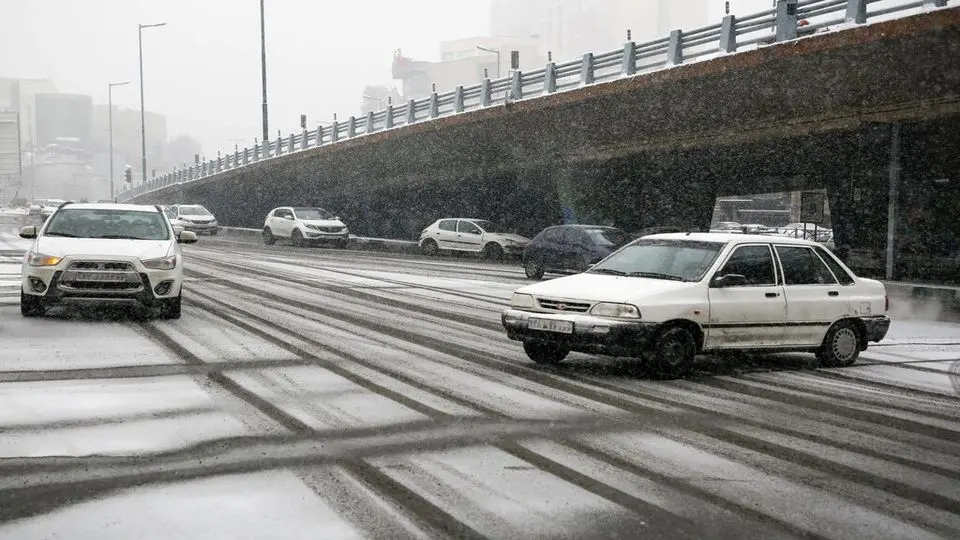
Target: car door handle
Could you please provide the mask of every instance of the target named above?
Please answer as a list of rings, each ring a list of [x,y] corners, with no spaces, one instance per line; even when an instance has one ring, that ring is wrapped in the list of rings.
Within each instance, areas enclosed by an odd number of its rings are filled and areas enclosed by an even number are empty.
[[[767,292],[766,294],[765,292],[765,297],[770,298],[774,298],[779,297],[779,293],[775,292]]]
[[[838,291],[829,291],[828,294],[829,296],[834,297],[838,296],[839,295]]]

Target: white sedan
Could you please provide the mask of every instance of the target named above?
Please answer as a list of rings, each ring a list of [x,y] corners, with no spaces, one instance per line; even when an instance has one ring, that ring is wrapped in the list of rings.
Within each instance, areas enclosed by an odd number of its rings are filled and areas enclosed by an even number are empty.
[[[526,353],[535,363],[560,363],[570,351],[634,357],[647,356],[653,371],[667,377],[681,376],[692,368],[695,355],[702,352],[733,351],[776,352],[791,351],[814,352],[825,367],[851,366],[869,343],[883,340],[889,328],[888,301],[883,283],[858,277],[822,245],[806,240],[756,235],[703,233],[679,233],[648,236],[632,242],[581,274],[530,285],[516,290],[501,320],[510,339],[522,341]]]
[[[80,204],[66,203],[57,209],[38,231],[34,225],[20,228],[20,237],[34,239],[22,262],[21,314],[26,317],[40,317],[53,305],[70,303],[99,304],[138,304],[159,309],[161,318],[176,319],[181,316],[181,291],[183,264],[179,243],[191,243],[198,240],[194,232],[185,231],[177,235],[159,207],[139,205],[90,203]]]

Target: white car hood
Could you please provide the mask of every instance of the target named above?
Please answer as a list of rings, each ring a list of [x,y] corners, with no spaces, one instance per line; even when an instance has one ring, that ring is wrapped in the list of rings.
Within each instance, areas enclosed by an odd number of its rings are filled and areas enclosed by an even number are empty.
[[[487,240],[508,240],[524,244],[529,243],[530,240],[527,238],[516,234],[504,233],[486,233],[485,236]]]
[[[545,281],[519,288],[516,292],[541,297],[570,300],[581,300],[593,302],[601,302],[638,303],[647,298],[688,289],[695,283],[647,278],[615,276],[589,273],[584,273]]]
[[[343,222],[339,220],[301,220],[302,224],[313,225],[323,227],[343,227],[345,226]]]
[[[91,239],[51,237],[41,236],[36,243],[35,251],[45,255],[60,257],[72,256],[91,257],[101,256],[106,257],[134,257],[144,260],[166,256],[171,253],[171,240],[160,241],[148,240],[106,239]]]

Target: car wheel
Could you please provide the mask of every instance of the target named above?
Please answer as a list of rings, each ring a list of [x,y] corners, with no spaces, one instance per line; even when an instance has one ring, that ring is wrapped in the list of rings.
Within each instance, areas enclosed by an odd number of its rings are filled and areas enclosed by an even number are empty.
[[[431,239],[427,239],[421,244],[421,248],[425,254],[429,256],[436,256],[439,250],[437,243]]]
[[[291,241],[294,246],[298,247],[302,247],[304,244],[304,238],[302,234],[299,229],[294,229],[294,230],[291,236]]]
[[[695,337],[685,328],[675,327],[664,330],[655,340],[649,366],[654,375],[661,378],[679,378],[686,374],[692,369],[697,347]]]
[[[502,248],[498,243],[491,242],[484,247],[483,254],[486,259],[493,261],[499,261],[503,259],[504,253]]]
[[[544,274],[544,267],[542,261],[539,257],[531,257],[526,260],[523,265],[526,277],[532,279],[541,279]]]
[[[181,318],[181,303],[182,293],[175,298],[162,300],[159,309],[159,318],[169,320]]]
[[[524,350],[528,357],[535,363],[549,365],[556,365],[566,358],[570,351],[566,348],[553,344],[536,341],[523,341]]]
[[[265,245],[273,245],[276,241],[276,237],[274,237],[270,228],[267,227],[263,229],[262,234],[263,241]]]
[[[843,320],[834,324],[827,333],[817,355],[822,367],[846,367],[854,364],[858,358],[860,351],[861,337],[857,326],[851,321]]]
[[[28,295],[21,291],[21,296],[20,303],[21,313],[23,317],[39,317],[44,315],[46,311],[46,308],[43,304],[41,298],[33,295]]]

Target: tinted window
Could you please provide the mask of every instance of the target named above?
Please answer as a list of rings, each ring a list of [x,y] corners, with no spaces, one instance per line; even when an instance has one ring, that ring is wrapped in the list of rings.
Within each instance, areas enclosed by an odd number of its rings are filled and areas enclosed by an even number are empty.
[[[850,285],[854,283],[854,279],[837,261],[827,250],[821,247],[816,247],[815,250],[826,263],[827,265],[842,285]]]
[[[641,239],[625,247],[592,268],[589,272],[636,277],[649,277],[657,279],[668,279],[688,281],[695,281],[701,279],[724,246],[723,242],[714,242],[650,239]]]
[[[629,237],[624,231],[617,229],[587,229],[583,231],[596,246],[619,246],[625,244],[629,241]]]
[[[562,239],[563,235],[563,229],[558,227],[554,227],[546,230],[543,236],[544,241],[555,243],[560,243]]]
[[[745,276],[747,285],[776,285],[775,267],[771,253],[768,246],[741,246],[736,249],[717,275],[739,274]]]
[[[585,239],[581,231],[576,228],[568,227],[563,233],[562,243],[570,245],[582,244],[585,243]]]
[[[322,208],[295,208],[294,212],[297,218],[304,220],[329,220],[334,219],[334,215]]]
[[[443,220],[439,222],[438,228],[445,231],[456,232],[456,220]]]
[[[67,207],[56,212],[50,219],[43,233],[47,236],[52,236],[105,239],[162,240],[170,239],[169,223],[160,212],[151,212],[113,209],[81,209]]]
[[[476,225],[470,222],[466,221],[460,221],[458,231],[465,234],[473,234],[478,235],[482,234],[481,229]]]
[[[777,246],[776,249],[784,272],[784,284],[789,285],[826,284],[835,284],[836,282],[831,272],[809,247],[797,247]]]

